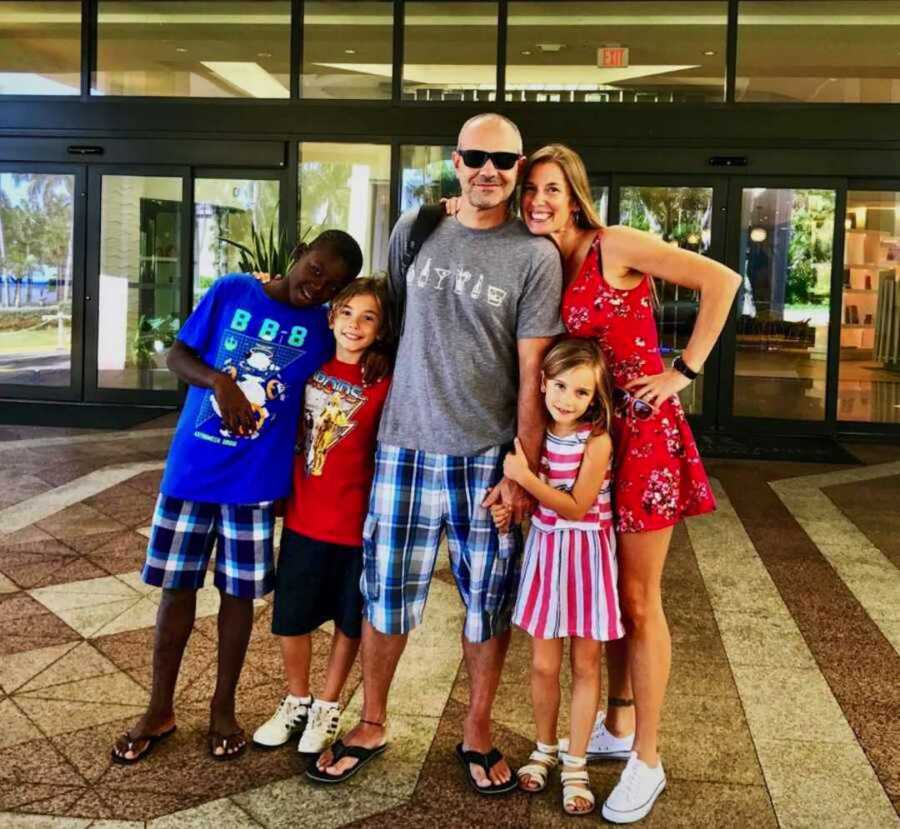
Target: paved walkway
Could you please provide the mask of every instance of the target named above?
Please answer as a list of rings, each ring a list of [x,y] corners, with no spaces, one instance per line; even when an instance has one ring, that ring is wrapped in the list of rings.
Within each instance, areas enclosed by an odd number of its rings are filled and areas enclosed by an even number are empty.
[[[127,769],[109,763],[109,746],[147,702],[157,592],[137,578],[172,421],[167,419],[122,433],[0,427],[0,827],[233,827],[572,826],[561,812],[558,782],[540,797],[518,794],[495,802],[471,795],[453,754],[469,692],[459,644],[460,604],[445,562],[433,584],[424,626],[412,636],[391,694],[391,750],[346,785],[332,791],[307,784],[295,751],[249,752],[235,763],[212,763],[205,754],[206,713],[214,682],[217,594],[204,589],[178,692],[179,731],[147,761]],[[678,528],[665,576],[665,601],[674,639],[674,667],[660,740],[670,787],[645,825],[657,827],[896,827],[900,824],[900,448],[851,446],[864,464],[851,467],[711,460],[720,510]],[[270,605],[262,600],[239,694],[239,714],[248,731],[269,716],[283,693],[279,649],[269,633]],[[533,732],[528,694],[528,640],[516,632],[494,713],[497,742],[519,764],[528,754]],[[592,782],[600,798],[615,784],[620,763],[591,766]],[[313,675],[323,675],[330,633],[315,634]],[[355,668],[345,695],[348,724],[358,710],[360,676]]]

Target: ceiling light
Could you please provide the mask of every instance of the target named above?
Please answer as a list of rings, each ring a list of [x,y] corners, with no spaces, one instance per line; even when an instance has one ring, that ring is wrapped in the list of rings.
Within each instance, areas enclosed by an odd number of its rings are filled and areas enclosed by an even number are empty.
[[[352,55],[356,54],[356,50],[354,49],[346,49],[345,48],[344,53],[348,55]]]
[[[263,51],[264,52],[261,52],[257,53],[257,57],[266,58],[270,58],[272,57],[272,53]]]
[[[716,51],[712,50],[705,50],[704,52],[703,50],[703,55],[708,56],[714,56],[717,54]]]
[[[525,56],[529,56],[532,54],[531,50],[522,50],[521,53],[521,55]]]
[[[540,43],[536,45],[540,51],[545,52],[558,52],[562,50],[565,46],[565,44],[553,43]]]
[[[179,53],[187,53],[189,49],[182,47],[176,47],[175,51]]]
[[[750,239],[754,242],[760,243],[765,241],[767,238],[767,232],[765,228],[761,227],[753,227],[750,232]]]

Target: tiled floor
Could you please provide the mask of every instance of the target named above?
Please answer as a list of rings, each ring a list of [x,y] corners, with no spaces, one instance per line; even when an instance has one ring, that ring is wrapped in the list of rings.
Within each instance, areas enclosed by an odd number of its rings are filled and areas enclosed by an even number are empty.
[[[147,761],[128,769],[109,764],[109,745],[142,708],[149,691],[153,626],[159,595],[136,577],[172,423],[170,419],[123,433],[0,427],[0,827],[237,827],[564,826],[558,782],[541,796],[516,795],[496,801],[472,796],[453,757],[468,696],[468,680],[461,663],[459,599],[446,571],[433,581],[425,625],[412,636],[392,690],[389,752],[345,786],[332,790],[307,785],[295,751],[249,752],[235,763],[213,764],[204,753],[206,714],[214,682],[217,594],[204,589],[178,689],[178,732]],[[900,795],[900,448],[851,446],[864,464],[850,467],[710,460],[720,510],[677,529],[665,576],[665,601],[674,641],[674,667],[660,739],[670,785],[646,825],[657,827],[897,827]],[[283,692],[278,646],[269,634],[270,606],[262,601],[239,693],[239,716],[249,729],[269,715]],[[515,635],[494,712],[496,740],[516,763],[525,760],[533,734],[527,686],[528,640]],[[591,766],[592,783],[601,797],[614,785],[620,765]],[[360,676],[354,669],[346,693],[348,723],[358,713]],[[323,674],[330,634],[323,630],[315,636],[314,674]]]

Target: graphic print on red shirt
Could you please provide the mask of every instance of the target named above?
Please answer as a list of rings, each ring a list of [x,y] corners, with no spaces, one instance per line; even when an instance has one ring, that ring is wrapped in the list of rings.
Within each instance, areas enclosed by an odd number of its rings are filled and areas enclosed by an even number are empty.
[[[295,456],[292,494],[286,507],[285,524],[289,529],[311,538],[347,546],[361,546],[363,526],[374,469],[374,456],[378,424],[389,386],[389,378],[368,387],[363,387],[361,365],[341,362],[334,357],[313,374],[305,386],[302,453]]]

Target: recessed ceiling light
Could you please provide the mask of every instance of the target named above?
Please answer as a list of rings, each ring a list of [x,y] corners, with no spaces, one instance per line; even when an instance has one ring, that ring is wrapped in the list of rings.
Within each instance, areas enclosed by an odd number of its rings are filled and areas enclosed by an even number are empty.
[[[536,45],[540,51],[547,52],[558,52],[564,48],[566,44],[554,43],[540,43]]]
[[[189,49],[182,47],[176,47],[176,52],[181,53],[187,53]]]
[[[706,50],[702,53],[706,56],[714,56],[716,55],[716,51],[712,50]]]
[[[272,53],[264,51],[262,52],[257,53],[257,57],[265,58],[269,58],[272,57]]]
[[[348,55],[352,55],[356,54],[356,50],[354,49],[346,49],[345,48],[344,53]]]
[[[521,55],[525,56],[529,56],[532,54],[531,50],[522,50],[521,53]]]

